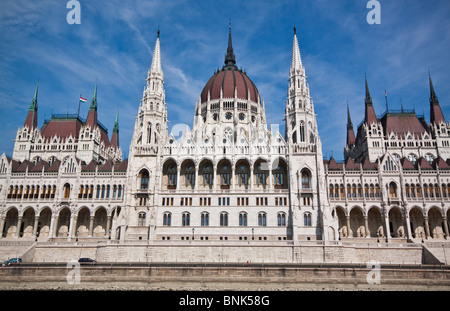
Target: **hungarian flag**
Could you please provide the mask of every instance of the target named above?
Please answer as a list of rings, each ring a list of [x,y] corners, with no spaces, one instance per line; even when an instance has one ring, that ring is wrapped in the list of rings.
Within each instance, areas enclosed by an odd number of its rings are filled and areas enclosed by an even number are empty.
[[[80,100],[79,98],[80,102],[85,102],[88,100],[86,99],[81,96],[80,95]]]

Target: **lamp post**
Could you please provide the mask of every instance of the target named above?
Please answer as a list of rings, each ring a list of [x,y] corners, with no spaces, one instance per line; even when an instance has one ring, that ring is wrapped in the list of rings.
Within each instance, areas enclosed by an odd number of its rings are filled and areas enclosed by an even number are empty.
[[[252,228],[252,240],[254,240],[254,228]]]

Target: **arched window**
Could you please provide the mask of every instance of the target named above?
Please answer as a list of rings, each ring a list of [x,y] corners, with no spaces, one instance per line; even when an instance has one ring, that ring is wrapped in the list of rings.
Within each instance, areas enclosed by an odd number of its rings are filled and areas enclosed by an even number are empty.
[[[194,186],[195,184],[195,170],[193,165],[188,165],[185,170],[185,185],[188,186]]]
[[[182,215],[182,226],[190,226],[190,213],[188,212],[184,212]]]
[[[142,227],[145,226],[145,222],[146,214],[145,212],[140,212],[138,215],[138,227]]]
[[[411,194],[410,196],[410,188],[409,184],[405,184],[405,189],[406,197],[409,198],[410,198]]]
[[[329,197],[332,198],[334,197],[334,188],[333,184],[330,184],[329,187]]]
[[[238,179],[238,184],[241,185],[248,185],[249,177],[249,173],[248,168],[246,165],[242,164],[243,165],[240,165],[236,173],[237,173]]]
[[[220,174],[221,186],[223,186],[228,187],[230,184],[230,180],[231,170],[229,166],[227,165],[223,165],[221,169]]]
[[[166,212],[165,214],[164,212],[163,219],[163,226],[171,226],[171,214],[170,212]]]
[[[311,214],[309,213],[305,213],[304,216],[304,226],[310,227],[311,225]]]
[[[207,164],[207,165],[204,166],[202,174],[203,174],[203,186],[208,185],[212,185],[213,183],[213,171],[212,166]]]
[[[259,213],[258,214],[258,226],[266,226],[267,224],[267,216],[265,212],[261,212]]]
[[[118,188],[118,193],[117,198],[121,198],[122,196],[122,192],[123,188],[122,185],[119,185]]]
[[[258,165],[255,171],[256,180],[256,184],[259,185],[266,185],[266,171],[264,171],[262,165]]]
[[[239,213],[239,226],[247,226],[247,214],[246,212],[243,212]]]
[[[229,213],[224,212],[220,213],[220,226],[228,226],[228,214]]]
[[[302,189],[309,189],[310,187],[311,176],[309,170],[305,169],[304,168],[301,172],[301,177]]]
[[[210,213],[205,212],[201,213],[201,226],[209,226],[209,214]]]
[[[70,197],[70,184],[66,183],[65,185],[64,183],[64,198],[67,199]]]
[[[284,176],[284,171],[280,166],[276,166],[278,167],[273,171],[274,185],[276,188],[280,188],[282,187],[284,183],[284,179],[285,175]]]
[[[149,173],[146,169],[142,169],[139,174],[140,182],[140,188],[141,190],[145,190],[148,189],[149,181]]]
[[[392,198],[396,198],[397,196],[397,186],[395,182],[390,182],[388,188],[389,186],[389,196]]]
[[[300,124],[300,140],[301,142],[305,142],[305,125],[303,121],[301,121]]]
[[[284,226],[282,227],[286,226],[286,214],[283,212],[281,212],[277,214],[277,222],[278,226]]]

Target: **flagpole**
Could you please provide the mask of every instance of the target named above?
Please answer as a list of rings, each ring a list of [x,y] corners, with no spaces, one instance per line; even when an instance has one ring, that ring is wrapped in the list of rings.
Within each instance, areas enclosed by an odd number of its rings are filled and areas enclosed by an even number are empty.
[[[80,106],[81,98],[81,94],[80,94],[78,106],[78,114],[77,115],[79,119]]]

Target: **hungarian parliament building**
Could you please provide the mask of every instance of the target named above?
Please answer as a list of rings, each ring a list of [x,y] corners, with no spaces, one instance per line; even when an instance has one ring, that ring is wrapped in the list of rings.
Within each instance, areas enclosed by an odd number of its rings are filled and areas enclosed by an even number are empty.
[[[364,91],[361,87],[361,105],[365,105],[365,117],[355,129],[348,111],[344,161],[336,161],[333,157],[324,160],[316,115],[300,53],[298,39],[294,28],[291,66],[285,70],[288,81],[284,115],[285,133],[273,130],[267,123],[264,102],[256,86],[243,70],[236,65],[230,28],[224,63],[206,83],[194,107],[192,128],[186,127],[177,139],[168,128],[168,113],[170,106],[166,105],[159,30],[141,101],[136,107],[135,123],[127,160],[123,158],[119,142],[119,126],[117,118],[111,133],[98,119],[97,92],[96,85],[86,119],[71,114],[53,115],[39,127],[38,120],[38,86],[23,122],[17,132],[12,157],[2,154],[0,160],[0,240],[49,242],[54,241],[145,241],[149,243],[192,243],[250,243],[255,240],[276,243],[312,241],[382,241],[386,243],[397,241],[411,242],[447,240],[449,236],[450,199],[450,125],[446,122],[430,77],[429,123],[414,111],[386,111],[382,115],[376,114],[366,78]]]

